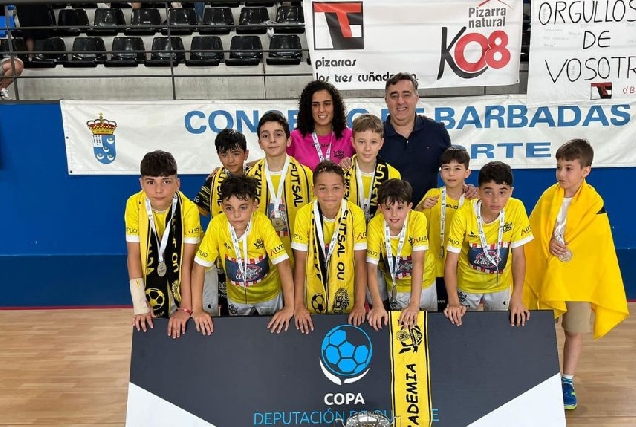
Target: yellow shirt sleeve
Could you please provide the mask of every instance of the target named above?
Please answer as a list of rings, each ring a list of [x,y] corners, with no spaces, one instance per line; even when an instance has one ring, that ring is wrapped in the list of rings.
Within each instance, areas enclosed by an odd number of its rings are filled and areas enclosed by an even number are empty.
[[[388,165],[388,169],[389,173],[388,172],[389,178],[390,179],[401,179],[401,175],[399,171],[390,165]]]
[[[182,207],[184,210],[184,244],[198,244],[201,239],[202,228],[201,227],[199,214],[197,206],[191,201],[184,196],[182,196],[183,203]]]
[[[313,205],[313,201],[299,210],[296,216],[291,245],[292,249],[307,252],[310,238],[311,228],[311,214]]]
[[[220,254],[219,247],[222,244],[219,238],[220,234],[220,230],[227,228],[227,217],[223,214],[213,218],[210,222],[202,241],[197,251],[195,258],[195,262],[207,268],[212,267]]]
[[[372,218],[368,225],[367,236],[367,262],[373,264],[378,265],[381,256],[384,243],[383,225],[384,221],[384,217],[382,213],[378,213],[374,218]]]
[[[126,232],[126,241],[132,243],[140,241],[139,234],[139,208],[138,206],[141,201],[140,194],[144,193],[138,193],[128,198],[125,209],[125,213],[124,217]]]
[[[456,213],[453,218],[448,235],[447,251],[455,253],[460,253],[461,251],[468,225],[469,215],[473,207],[473,203],[465,203]]]
[[[513,199],[514,202],[513,207],[513,213],[512,217],[513,223],[513,227],[510,245],[513,249],[524,245],[534,239],[531,229],[528,216],[526,212],[525,207],[521,201],[517,199]]]
[[[411,242],[412,252],[429,250],[429,241],[427,235],[427,219],[422,213],[415,211],[411,211],[409,214],[409,225],[408,236]]]

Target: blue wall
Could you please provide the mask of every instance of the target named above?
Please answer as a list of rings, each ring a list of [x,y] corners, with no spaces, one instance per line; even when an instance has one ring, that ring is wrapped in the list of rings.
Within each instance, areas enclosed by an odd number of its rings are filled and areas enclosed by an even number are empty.
[[[139,189],[138,178],[131,176],[68,176],[61,113],[58,103],[40,104],[0,105],[0,193],[4,196],[0,208],[1,239],[0,250],[0,307],[15,306],[124,305],[129,303],[125,255],[123,213],[127,197]],[[628,185],[636,180],[636,168],[594,169],[588,181],[604,196],[613,227],[615,240],[630,299],[636,299],[636,271],[634,245],[636,234],[632,219],[636,206],[636,198],[626,196],[634,192]],[[515,175],[515,196],[523,200],[529,213],[544,189],[555,181],[553,170],[516,170]],[[205,176],[181,176],[181,190],[190,197],[194,197]]]

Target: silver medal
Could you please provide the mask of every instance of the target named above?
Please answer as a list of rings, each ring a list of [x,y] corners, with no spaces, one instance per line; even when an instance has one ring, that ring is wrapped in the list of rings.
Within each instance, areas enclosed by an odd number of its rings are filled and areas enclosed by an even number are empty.
[[[564,262],[568,262],[572,259],[573,255],[573,254],[570,249],[567,249],[566,252],[558,257],[560,261]]]
[[[159,263],[157,268],[157,272],[160,277],[164,277],[167,272],[167,267],[165,263],[163,261]]]
[[[285,220],[282,218],[274,216],[275,217],[271,218],[271,222],[274,228],[277,232],[282,232],[285,228]]]

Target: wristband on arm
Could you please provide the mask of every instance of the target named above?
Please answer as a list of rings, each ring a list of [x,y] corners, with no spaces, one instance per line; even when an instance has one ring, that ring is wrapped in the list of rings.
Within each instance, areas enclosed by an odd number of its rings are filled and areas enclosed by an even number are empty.
[[[139,278],[135,279],[130,279],[130,290],[132,299],[133,307],[133,311],[135,315],[139,315],[146,314],[150,312],[150,308],[148,305],[145,293],[145,284],[143,278]]]

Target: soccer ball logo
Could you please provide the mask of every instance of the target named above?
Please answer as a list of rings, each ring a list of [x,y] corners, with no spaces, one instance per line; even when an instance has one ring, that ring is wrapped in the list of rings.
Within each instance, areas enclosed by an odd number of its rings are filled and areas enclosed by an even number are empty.
[[[368,373],[372,354],[372,343],[370,338],[366,332],[360,328],[347,324],[338,326],[330,330],[325,336],[322,342],[320,364],[322,371],[329,380],[339,385],[352,383],[357,381],[363,377]]]
[[[156,288],[150,288],[146,290],[146,295],[151,307],[159,307],[163,306],[165,302],[165,298],[164,293],[160,290]]]
[[[312,307],[316,313],[324,313],[325,311],[325,305],[324,296],[321,294],[314,294],[311,300],[311,303]]]

